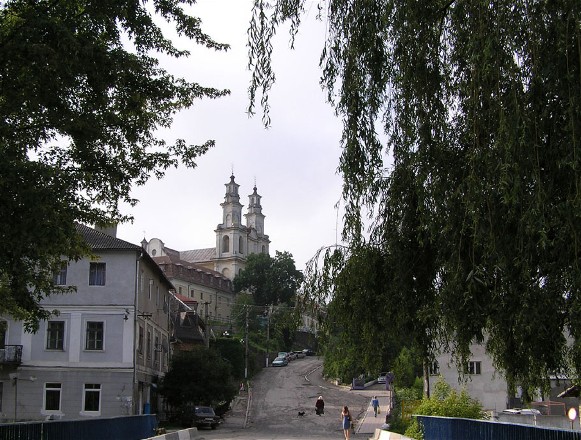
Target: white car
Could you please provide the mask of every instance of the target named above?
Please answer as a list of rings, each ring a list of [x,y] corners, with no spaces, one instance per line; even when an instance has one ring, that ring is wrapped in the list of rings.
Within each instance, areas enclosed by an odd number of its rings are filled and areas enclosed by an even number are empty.
[[[538,416],[543,414],[539,411],[540,410],[529,408],[522,408],[524,409],[518,408],[512,408],[514,409],[509,409],[503,410],[503,413],[508,414],[530,415],[533,415]]]
[[[278,366],[280,367],[289,365],[288,364],[288,362],[286,358],[281,356],[276,358],[272,361],[272,366],[274,367]]]
[[[386,382],[386,378],[388,374],[388,372],[381,372],[378,377],[377,379],[377,383],[381,384],[385,384]]]

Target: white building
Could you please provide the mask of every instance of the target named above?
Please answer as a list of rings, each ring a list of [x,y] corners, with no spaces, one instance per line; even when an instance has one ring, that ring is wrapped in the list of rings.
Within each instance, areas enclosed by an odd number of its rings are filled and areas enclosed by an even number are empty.
[[[270,239],[264,232],[264,221],[265,217],[262,212],[261,197],[257,192],[257,188],[253,187],[253,193],[249,196],[249,203],[247,213],[243,215],[246,219],[246,224],[242,224],[242,204],[240,204],[239,187],[232,174],[229,182],[225,184],[226,190],[224,201],[222,205],[222,223],[218,224],[215,233],[215,246],[210,248],[178,251],[165,247],[164,242],[158,238],[154,238],[148,241],[144,239],[142,245],[152,257],[170,256],[175,260],[180,260],[210,269],[221,274],[231,280],[244,269],[247,255],[255,253],[269,253]]]
[[[26,332],[21,322],[4,317],[3,345],[0,349],[0,420],[77,419],[87,417],[106,417],[155,412],[159,401],[156,391],[158,381],[168,369],[169,355],[169,292],[173,287],[167,278],[147,253],[141,247],[80,224],[78,229],[92,249],[95,257],[65,264],[61,272],[55,275],[56,283],[76,286],[77,293],[51,296],[40,303],[43,307],[57,312],[51,319],[41,322],[37,333]]]

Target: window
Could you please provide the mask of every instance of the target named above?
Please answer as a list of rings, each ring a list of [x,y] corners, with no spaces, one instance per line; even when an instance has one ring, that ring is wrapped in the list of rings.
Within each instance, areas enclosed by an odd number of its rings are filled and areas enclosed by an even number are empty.
[[[166,336],[163,336],[162,351],[162,359],[164,369],[168,364],[168,340]]]
[[[64,350],[64,321],[49,321],[47,325],[47,332],[46,349],[51,350]]]
[[[159,336],[157,335],[155,336],[154,345],[154,349],[155,353],[154,360],[154,365],[158,366],[159,364],[159,355],[161,352],[161,347],[159,343]]]
[[[433,361],[435,362],[431,362],[428,367],[429,369],[429,374],[433,376],[439,375],[440,373],[439,365],[437,361]]]
[[[204,293],[202,292],[200,292],[200,299],[203,300],[204,298]]]
[[[154,280],[153,279],[149,279],[148,297],[149,300],[151,300],[152,294],[152,289],[154,282]]]
[[[181,295],[182,295],[182,286],[178,286],[178,294]]]
[[[481,373],[481,362],[479,361],[469,361],[467,365],[467,369],[466,373],[470,375],[480,375]]]
[[[0,349],[5,349],[6,339],[8,327],[8,323],[4,320],[0,320]]]
[[[103,350],[104,322],[87,322],[86,329],[86,343],[85,350]]]
[[[60,270],[55,273],[53,279],[54,284],[57,285],[66,285],[67,271],[68,263],[64,260],[61,265],[61,266]]]
[[[230,251],[229,236],[224,236],[222,241],[222,252],[228,252]]]
[[[44,398],[44,411],[60,411],[61,395],[61,383],[45,383]]]
[[[147,359],[150,360],[151,358],[151,351],[152,337],[151,332],[149,329],[147,332]]]
[[[159,286],[156,286],[156,306],[159,306],[160,299],[160,295]]]
[[[100,404],[101,384],[84,384],[83,405],[83,412],[100,412]]]
[[[144,328],[141,326],[139,326],[138,343],[138,352],[141,356],[143,353],[144,333]]]
[[[242,255],[244,253],[243,246],[243,237],[239,237],[239,251]]]
[[[106,270],[106,263],[90,263],[89,285],[94,286],[105,286]]]
[[[2,412],[2,408],[3,394],[3,382],[0,382],[0,412]]]

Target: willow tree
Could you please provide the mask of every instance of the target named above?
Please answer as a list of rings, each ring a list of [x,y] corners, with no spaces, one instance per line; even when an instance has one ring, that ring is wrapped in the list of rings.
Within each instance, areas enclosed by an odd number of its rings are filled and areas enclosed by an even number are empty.
[[[165,37],[157,23],[166,21],[175,27],[177,34],[212,50],[226,50],[229,46],[216,42],[201,30],[201,20],[188,14],[184,8],[193,4],[194,0],[130,0],[98,1],[8,0],[0,2],[0,205],[0,238],[3,248],[0,254],[0,314],[9,314],[25,321],[32,330],[47,313],[37,303],[46,295],[57,292],[69,292],[75,288],[53,285],[53,274],[61,269],[62,259],[78,259],[90,252],[76,233],[75,222],[104,225],[125,220],[119,209],[119,202],[137,203],[130,195],[131,186],[144,184],[150,176],[161,177],[166,169],[181,163],[194,168],[196,158],[213,145],[213,140],[191,145],[183,139],[167,141],[158,136],[157,129],[170,127],[175,113],[202,98],[216,98],[229,92],[196,84],[174,76],[159,65],[157,54],[186,59],[190,52],[177,48]]]
[[[470,342],[484,342],[497,367],[504,371],[511,385],[543,386],[551,373],[571,364],[578,372],[581,367],[581,281],[580,258],[581,216],[581,4],[578,0],[534,1],[512,0],[484,1],[425,0],[407,1],[369,0],[321,0],[317,6],[327,29],[321,57],[321,82],[343,123],[340,169],[344,179],[343,194],[346,205],[344,236],[350,246],[372,246],[431,261],[431,272],[423,282],[438,317],[435,327],[445,329],[461,362],[468,356]],[[250,64],[254,73],[250,87],[251,111],[261,91],[265,122],[269,122],[267,94],[275,78],[270,65],[271,40],[278,26],[287,21],[293,38],[299,26],[306,3],[302,0],[256,1],[250,34]],[[397,269],[408,274],[408,279],[418,280],[417,266]],[[371,224],[367,242],[362,227]],[[567,336],[573,340],[572,350],[567,350]],[[404,295],[413,295],[403,282]]]

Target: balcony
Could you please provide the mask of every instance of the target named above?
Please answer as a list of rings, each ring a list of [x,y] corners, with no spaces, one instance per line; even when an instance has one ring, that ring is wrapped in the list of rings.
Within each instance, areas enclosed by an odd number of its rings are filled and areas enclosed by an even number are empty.
[[[20,365],[21,363],[22,351],[23,345],[4,345],[4,347],[0,349],[0,365]]]

